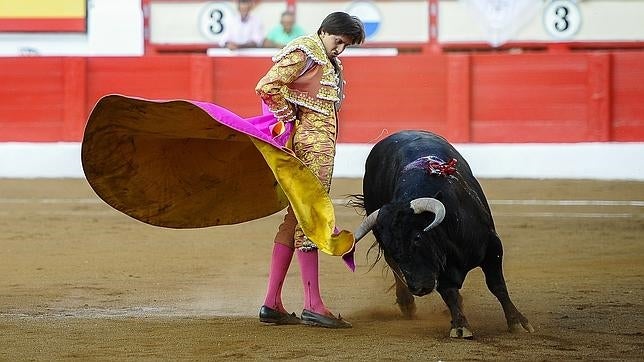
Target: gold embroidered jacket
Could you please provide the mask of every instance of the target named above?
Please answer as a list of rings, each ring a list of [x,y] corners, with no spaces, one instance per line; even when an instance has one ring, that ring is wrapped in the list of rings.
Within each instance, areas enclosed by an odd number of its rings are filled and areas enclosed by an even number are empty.
[[[287,122],[294,121],[296,117],[296,106],[305,107],[327,116],[335,116],[343,97],[341,86],[343,85],[340,60],[336,59],[336,68],[326,54],[322,42],[317,33],[297,38],[285,46],[273,59],[274,64],[269,71],[258,83],[255,90],[279,121]]]

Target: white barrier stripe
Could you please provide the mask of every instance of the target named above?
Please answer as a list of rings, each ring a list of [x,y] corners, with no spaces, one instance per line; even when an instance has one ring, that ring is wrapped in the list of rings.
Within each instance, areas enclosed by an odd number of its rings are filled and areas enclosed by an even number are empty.
[[[475,176],[479,178],[568,179],[617,180],[644,180],[644,164],[641,159],[644,152],[644,142],[585,142],[583,143],[553,143],[541,144],[537,143],[521,144],[512,143],[494,144],[466,143],[454,145],[469,163]],[[80,142],[0,142],[0,178],[80,178],[84,178],[80,155],[81,147]],[[361,144],[350,144],[338,143],[333,175],[337,178],[363,178],[365,161],[373,147],[373,143]],[[373,133],[370,138],[379,136]]]
[[[644,201],[634,200],[488,200],[490,205],[513,205],[554,206],[631,206],[644,207]],[[345,205],[353,199],[345,198],[332,199],[333,204],[338,205]]]

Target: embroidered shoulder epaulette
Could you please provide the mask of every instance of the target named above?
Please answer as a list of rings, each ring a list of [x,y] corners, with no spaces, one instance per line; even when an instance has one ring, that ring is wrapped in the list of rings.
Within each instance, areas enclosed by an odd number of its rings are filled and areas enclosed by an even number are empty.
[[[278,62],[294,51],[299,50],[303,52],[317,64],[323,65],[329,62],[328,58],[325,53],[323,44],[321,42],[317,34],[312,34],[299,37],[289,43],[272,58],[273,62]]]

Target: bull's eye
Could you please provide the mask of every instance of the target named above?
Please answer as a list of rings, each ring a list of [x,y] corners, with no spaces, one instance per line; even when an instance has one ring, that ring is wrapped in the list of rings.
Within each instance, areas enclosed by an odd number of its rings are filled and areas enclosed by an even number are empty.
[[[419,246],[422,240],[422,235],[420,232],[415,234],[412,240],[414,245]]]

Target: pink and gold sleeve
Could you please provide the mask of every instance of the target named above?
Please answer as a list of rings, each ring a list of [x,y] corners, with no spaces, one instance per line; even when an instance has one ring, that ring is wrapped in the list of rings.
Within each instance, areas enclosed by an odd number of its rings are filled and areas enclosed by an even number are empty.
[[[260,97],[279,121],[288,122],[295,120],[294,106],[288,103],[281,91],[283,86],[290,84],[300,76],[305,70],[307,63],[306,55],[301,51],[297,50],[290,53],[274,64],[268,72],[258,83],[255,90]]]

